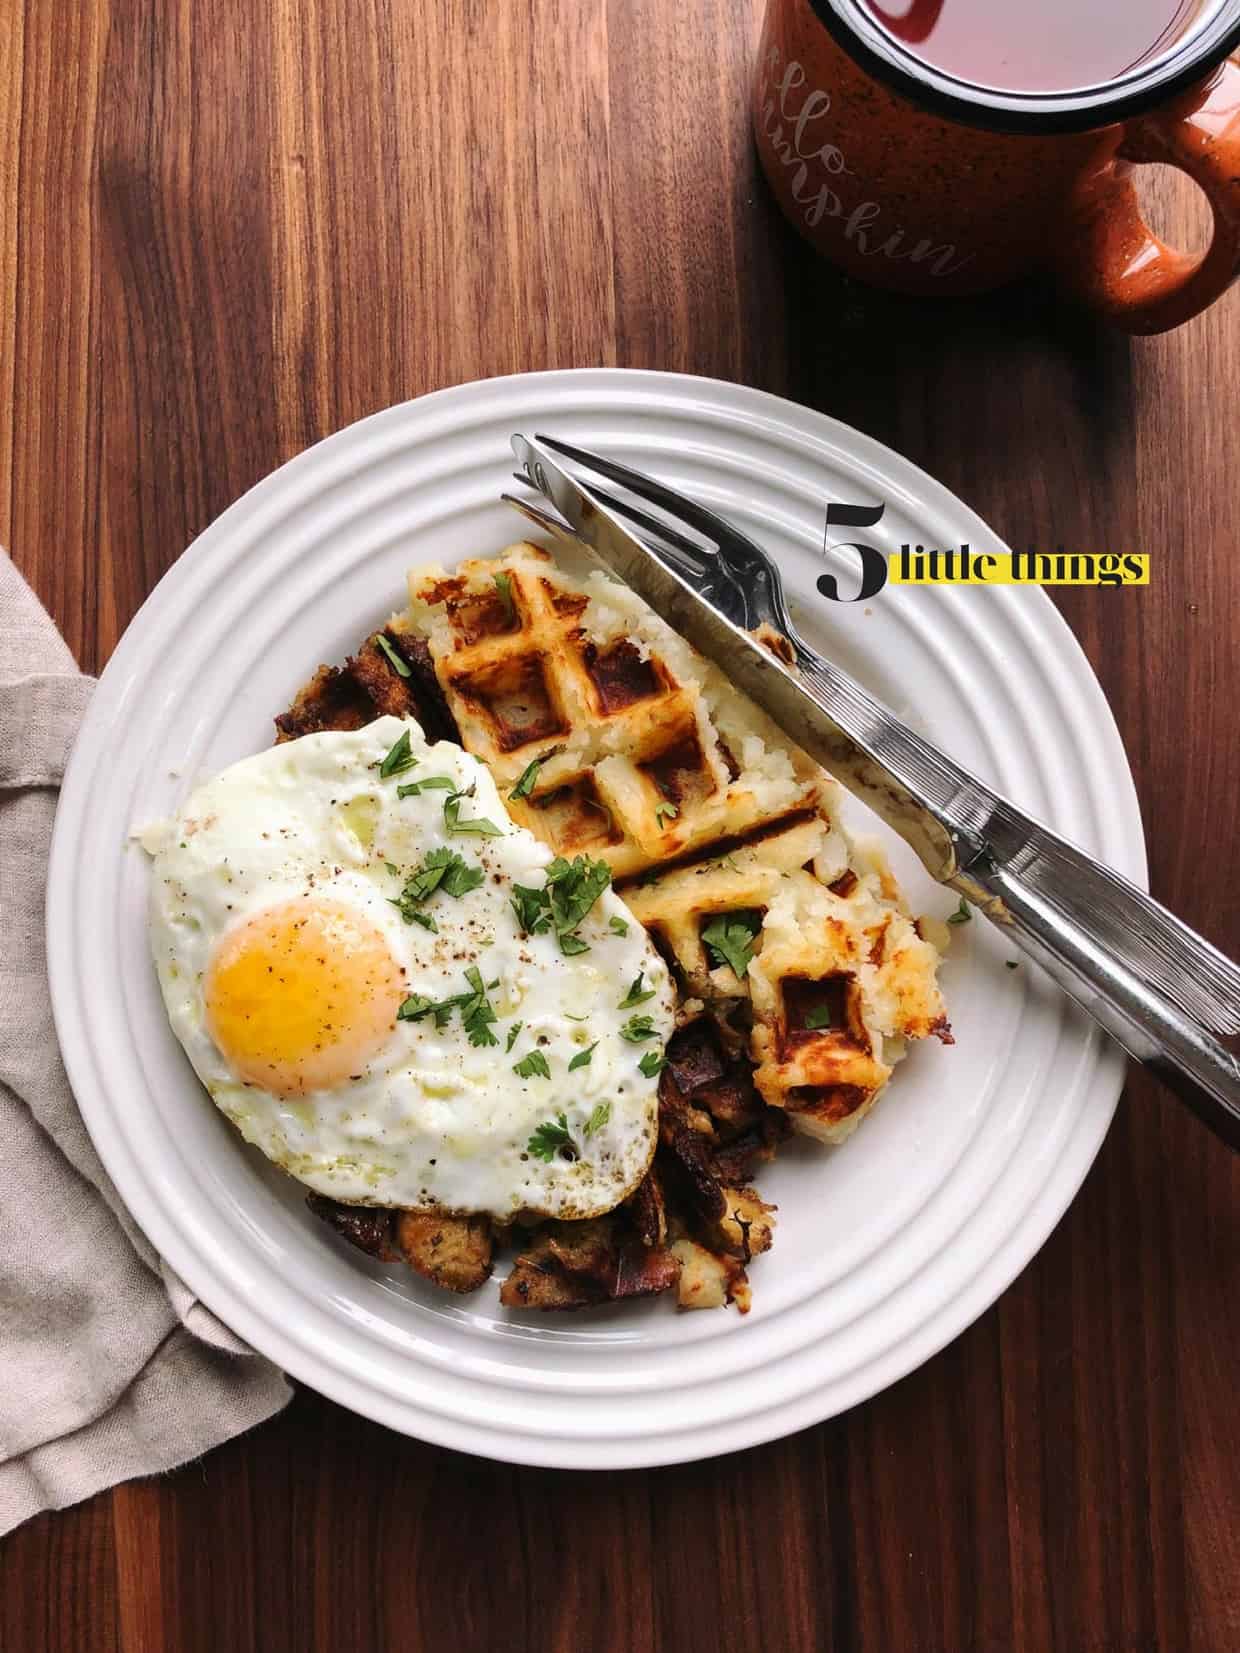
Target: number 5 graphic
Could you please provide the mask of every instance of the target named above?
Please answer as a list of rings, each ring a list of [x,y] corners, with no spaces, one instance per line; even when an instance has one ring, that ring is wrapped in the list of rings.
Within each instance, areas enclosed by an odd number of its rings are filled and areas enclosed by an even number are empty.
[[[824,535],[824,551],[838,549],[854,549],[861,558],[861,584],[853,597],[841,596],[836,576],[824,573],[817,580],[817,589],[830,600],[838,602],[857,601],[873,597],[885,586],[888,573],[887,557],[874,547],[856,542],[846,542],[830,547],[826,544],[827,532],[833,526],[867,528],[876,525],[885,513],[885,503],[875,507],[833,502],[827,505]]]

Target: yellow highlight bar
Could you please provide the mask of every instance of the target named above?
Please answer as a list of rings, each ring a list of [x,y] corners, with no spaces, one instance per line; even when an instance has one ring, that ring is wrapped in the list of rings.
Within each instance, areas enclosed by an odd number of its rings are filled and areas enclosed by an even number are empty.
[[[966,546],[950,550],[905,546],[889,556],[889,582],[896,585],[941,584],[1143,586],[1149,584],[1149,555],[1132,553],[1042,552],[984,553]]]

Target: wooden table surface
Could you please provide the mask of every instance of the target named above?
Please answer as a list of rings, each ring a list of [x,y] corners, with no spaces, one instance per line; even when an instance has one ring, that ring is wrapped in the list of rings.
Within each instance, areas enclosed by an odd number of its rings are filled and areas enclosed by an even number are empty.
[[[1149,828],[1153,889],[1225,947],[1240,953],[1237,502],[1240,297],[1169,337],[1130,344],[1031,289],[941,308],[877,297],[834,278],[776,219],[755,172],[744,107],[758,11],[746,0],[86,0],[65,6],[14,2],[0,10],[0,532],[88,669],[100,668],[141,599],[189,541],[244,489],[312,441],[382,406],[475,376],[598,362],[681,370],[750,382],[823,409],[890,443],[955,489],[1010,541],[1149,550],[1149,590],[1067,592],[1062,603],[1108,694],[1129,750]],[[30,1523],[0,1547],[0,1648],[37,1649],[551,1649],[870,1650],[1240,1648],[1239,1163],[1144,1080],[1133,1080],[1096,1167],[1045,1249],[994,1308],[924,1368],[856,1411],[779,1444],[688,1467],[604,1476],[509,1469],[401,1439],[303,1391],[282,1418],[159,1483],[134,1484]],[[1197,209],[1170,174],[1155,186],[1163,224],[1185,232]]]

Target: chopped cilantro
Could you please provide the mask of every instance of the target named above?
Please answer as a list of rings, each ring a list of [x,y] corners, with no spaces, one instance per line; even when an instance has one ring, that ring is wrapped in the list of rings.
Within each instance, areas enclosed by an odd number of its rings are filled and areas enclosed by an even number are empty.
[[[588,944],[574,932],[610,882],[612,873],[606,863],[578,856],[571,862],[557,856],[546,868],[544,889],[514,885],[512,904],[523,932],[533,936],[553,928],[564,956],[575,956],[588,950]]]
[[[419,922],[429,929],[435,929],[433,922],[429,923],[415,911],[440,889],[457,899],[482,884],[484,877],[483,869],[468,864],[465,859],[448,848],[438,848],[428,853],[424,862],[407,880],[399,897],[393,900],[406,923]]]
[[[972,913],[965,898],[961,896],[957,910],[947,918],[946,923],[950,925],[961,925],[971,921]]]
[[[661,827],[669,820],[673,820],[677,818],[680,812],[678,806],[668,801],[662,801],[655,806],[655,816],[657,825]]]
[[[655,997],[655,990],[644,988],[644,972],[639,972],[638,976],[630,986],[626,995],[619,1003],[618,1008],[622,1009],[633,1008]]]
[[[485,876],[481,867],[470,866],[462,857],[454,856],[445,874],[441,886],[446,893],[454,898],[459,898],[482,884]]]
[[[538,934],[550,928],[551,916],[544,891],[514,883],[511,903],[522,931],[528,935]]]
[[[513,596],[511,575],[506,572],[500,572],[493,577],[497,594],[503,606],[507,623],[512,624],[516,617],[515,601]]]
[[[549,1065],[545,1056],[541,1050],[535,1049],[528,1054],[513,1066],[513,1071],[519,1076],[527,1079],[536,1076],[549,1079],[551,1075]]]
[[[473,992],[461,1006],[462,1023],[472,1046],[493,1046],[499,1043],[490,1030],[490,1026],[498,1019],[487,997],[487,986],[476,966],[468,966],[465,972],[466,978]]]
[[[568,955],[586,950],[586,944],[573,934],[611,881],[611,871],[606,862],[578,855],[570,862],[557,856],[546,869],[546,890],[552,921],[562,952]]]
[[[617,915],[613,915],[609,921],[609,927],[612,932],[622,937],[628,935],[629,925],[625,920]]]
[[[438,933],[438,927],[434,919],[430,914],[419,911],[414,911],[409,914],[407,921],[417,924],[432,933]]]
[[[1005,967],[1010,970],[1014,970],[1018,968],[1018,961],[1010,960],[1005,962]]]
[[[701,931],[701,939],[718,963],[729,966],[739,979],[746,975],[753,954],[753,942],[762,926],[762,915],[758,910],[743,909],[717,916]]]
[[[414,767],[417,761],[412,755],[410,732],[406,729],[390,749],[379,765],[380,778],[388,778],[396,774],[402,773]]]
[[[398,797],[402,799],[411,796],[415,796],[426,790],[445,790],[452,791],[455,787],[455,781],[449,776],[429,776],[422,780],[401,785],[397,789]]]
[[[620,1036],[630,1042],[637,1043],[656,1036],[653,1018],[649,1015],[633,1016],[620,1029]]]
[[[461,802],[474,796],[476,783],[463,790],[454,790],[444,804],[444,821],[449,833],[483,836],[498,836],[503,834],[503,829],[486,818],[478,818],[462,821],[460,817]]]
[[[664,1056],[654,1051],[648,1051],[643,1055],[638,1064],[639,1070],[645,1077],[652,1077],[658,1074],[666,1064],[666,1060]]]
[[[421,994],[414,994],[407,997],[398,1008],[397,1019],[404,1021],[418,1021],[437,1009],[437,1002]]]
[[[807,1030],[816,1031],[832,1025],[832,1011],[830,1005],[822,1004],[812,1007],[806,1014],[804,1024]]]
[[[506,1052],[510,1053],[514,1045],[523,1025],[522,1021],[518,1020],[512,1024],[507,1035],[505,1047]]]
[[[575,1158],[576,1151],[565,1113],[561,1112],[557,1120],[545,1122],[537,1128],[527,1143],[527,1152],[532,1156],[549,1163],[562,1151]]]
[[[516,783],[509,792],[509,797],[514,800],[527,799],[531,794],[539,772],[545,759],[541,758],[536,758],[527,765]]]
[[[597,1042],[580,1051],[571,1059],[568,1065],[568,1071],[575,1071],[588,1065],[597,1046]]]
[[[384,634],[380,632],[374,638],[375,645],[385,657],[392,668],[399,676],[408,679],[411,675],[411,669]]]
[[[463,1025],[472,1046],[493,1046],[499,1043],[490,1030],[497,1017],[487,997],[488,987],[476,966],[468,966],[465,973],[469,990],[440,1001],[435,1001],[418,994],[409,996],[400,1006],[397,1013],[398,1020],[418,1021],[432,1014],[437,1028],[445,1028],[454,1009],[460,1009]]]
[[[606,1102],[596,1105],[584,1127],[584,1134],[588,1137],[594,1135],[607,1124],[611,1116],[611,1103]]]

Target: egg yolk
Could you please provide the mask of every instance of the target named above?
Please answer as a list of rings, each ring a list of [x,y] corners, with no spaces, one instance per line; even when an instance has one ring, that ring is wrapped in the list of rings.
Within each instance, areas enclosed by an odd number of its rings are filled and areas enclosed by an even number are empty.
[[[316,898],[298,898],[268,909],[229,931],[217,946],[204,983],[208,1030],[233,1071],[244,1081],[286,1098],[333,1087],[358,1075],[391,1034],[405,991],[404,974],[381,931],[344,904]]]

